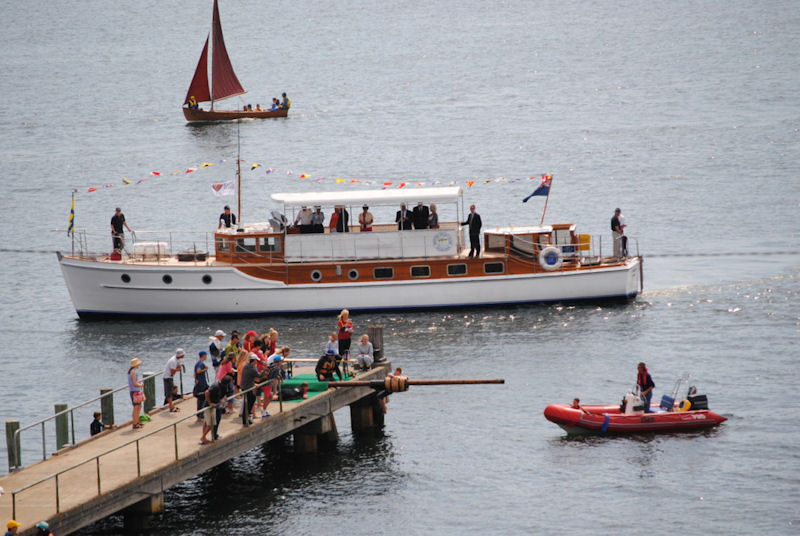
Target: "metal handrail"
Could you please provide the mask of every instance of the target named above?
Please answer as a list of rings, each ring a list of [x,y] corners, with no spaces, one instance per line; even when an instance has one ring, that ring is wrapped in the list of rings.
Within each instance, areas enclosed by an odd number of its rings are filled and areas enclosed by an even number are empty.
[[[73,412],[77,409],[81,408],[129,387],[125,385],[67,409],[61,411],[41,420],[15,430],[13,438],[11,443],[8,447],[12,454],[12,459],[22,461],[20,436],[22,432],[30,429],[39,425],[42,427],[42,450],[43,460],[47,459],[46,452],[46,442],[45,425],[48,421],[53,420],[63,415],[70,414],[71,434],[72,442],[70,444],[75,445],[75,434],[74,417]],[[142,378],[142,383],[145,380],[159,375],[161,373],[154,373]],[[18,465],[13,467],[9,467],[10,472],[23,466]],[[20,443],[20,452],[16,453],[16,445]]]
[[[17,495],[42,483],[52,479],[56,480],[56,514],[60,513],[60,499],[58,481],[60,475],[96,460],[97,482],[98,495],[101,495],[100,458],[111,453],[135,443],[137,459],[137,478],[142,476],[139,442],[146,438],[173,427],[173,440],[174,444],[175,460],[179,459],[177,435],[177,425],[204,412],[209,407],[203,407],[202,409],[190,414],[174,422],[161,427],[137,438],[116,446],[103,452],[44,477],[30,484],[12,491],[12,519],[16,519],[16,499]],[[264,383],[260,383],[244,391],[240,391],[229,398],[237,398],[249,392],[263,387]],[[278,389],[280,406],[279,413],[283,413],[283,402],[280,387]],[[284,380],[279,380],[279,385]]]

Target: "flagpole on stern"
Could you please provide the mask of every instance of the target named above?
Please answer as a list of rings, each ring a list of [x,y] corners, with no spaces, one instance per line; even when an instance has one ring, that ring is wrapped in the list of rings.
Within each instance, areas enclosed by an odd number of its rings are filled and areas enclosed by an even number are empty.
[[[75,208],[75,190],[71,194],[71,208],[68,228],[68,232],[71,236],[71,255],[74,256],[74,230]]]
[[[241,164],[240,151],[239,122],[237,120],[237,188],[236,186],[237,194],[237,201],[238,227],[236,228],[241,228],[243,220],[242,218],[241,203],[241,169],[240,162]]]
[[[540,220],[540,225],[542,225],[544,221],[547,205],[547,204],[549,200],[550,192],[552,188],[552,182],[550,179],[550,185],[549,183],[545,204],[543,210],[541,221]]]

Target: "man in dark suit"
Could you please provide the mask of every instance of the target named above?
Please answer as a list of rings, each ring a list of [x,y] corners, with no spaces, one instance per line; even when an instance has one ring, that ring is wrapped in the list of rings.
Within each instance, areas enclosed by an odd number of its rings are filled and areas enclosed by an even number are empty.
[[[422,201],[419,201],[417,206],[413,210],[413,224],[415,229],[425,229],[428,227],[429,211],[428,207],[424,205]]]
[[[482,226],[482,222],[479,214],[475,212],[475,206],[474,204],[470,206],[470,213],[467,218],[468,219],[460,224],[463,225],[468,225],[470,244],[471,249],[470,250],[469,257],[479,257],[480,253],[480,231]]]
[[[412,213],[407,210],[405,202],[401,204],[401,209],[397,211],[396,216],[396,221],[398,225],[398,230],[408,230],[412,229]]]

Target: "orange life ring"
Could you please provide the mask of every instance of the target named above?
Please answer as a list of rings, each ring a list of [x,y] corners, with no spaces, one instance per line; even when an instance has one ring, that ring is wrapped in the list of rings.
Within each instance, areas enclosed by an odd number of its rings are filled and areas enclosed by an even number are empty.
[[[691,403],[690,401],[686,399],[682,399],[679,404],[678,409],[678,410],[682,412],[689,411],[691,408]]]

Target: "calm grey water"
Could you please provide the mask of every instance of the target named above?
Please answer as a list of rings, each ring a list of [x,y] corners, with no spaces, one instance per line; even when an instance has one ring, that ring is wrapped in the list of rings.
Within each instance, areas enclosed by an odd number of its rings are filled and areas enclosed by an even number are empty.
[[[244,219],[265,220],[271,192],[358,187],[300,180],[298,174],[381,181],[477,181],[466,193],[489,226],[539,221],[542,198],[521,205],[534,183],[484,180],[554,174],[547,221],[573,221],[581,232],[606,235],[613,208],[620,205],[645,257],[645,294],[630,305],[544,306],[356,316],[357,329],[376,322],[385,325],[387,354],[413,378],[505,377],[505,386],[422,388],[392,398],[386,428],[376,436],[352,436],[346,413],[337,416],[341,437],[336,447],[313,459],[295,459],[290,445],[255,450],[171,490],[154,534],[428,534],[481,529],[494,534],[617,533],[635,528],[658,534],[796,534],[800,523],[800,405],[798,399],[800,172],[800,14],[794,1],[737,2],[421,2],[273,3],[243,0],[220,5],[229,54],[243,84],[251,92],[237,103],[264,103],[286,90],[294,101],[290,119],[240,124],[242,158],[264,166],[245,173]],[[209,183],[232,179],[237,139],[236,125],[187,126],[179,109],[210,23],[210,3],[69,1],[2,3],[0,22],[0,121],[1,301],[0,418],[32,422],[52,412],[53,403],[89,399],[101,387],[122,385],[129,356],[141,355],[146,369],[159,370],[176,345],[197,351],[214,329],[278,328],[282,340],[302,354],[316,354],[335,320],[327,317],[88,323],[77,321],[53,254],[8,251],[68,249],[65,228],[71,189],[77,187],[77,226],[105,229],[115,205],[122,205],[133,229],[211,229],[224,202],[210,195]],[[685,371],[729,422],[709,433],[571,440],[541,416],[545,404],[580,398],[585,402],[615,402],[634,384],[637,361],[646,360],[661,395]],[[88,529],[85,534],[117,533],[122,521],[114,516]],[[123,188],[121,178],[142,179],[155,169],[166,175]],[[167,175],[204,162],[218,165],[192,174]],[[87,195],[88,186],[116,185]],[[25,460],[36,460],[33,438]],[[701,256],[719,251],[740,256]]]

